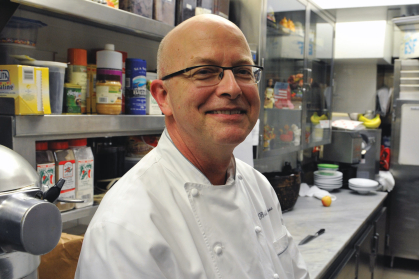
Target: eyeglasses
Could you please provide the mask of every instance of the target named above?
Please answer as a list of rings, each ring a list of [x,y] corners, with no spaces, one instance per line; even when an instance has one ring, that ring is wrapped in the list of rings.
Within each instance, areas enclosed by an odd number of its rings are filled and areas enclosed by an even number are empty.
[[[183,74],[187,74],[187,78],[189,78],[193,81],[195,85],[199,87],[212,86],[219,84],[224,76],[224,70],[230,70],[232,71],[236,81],[240,85],[244,85],[257,84],[261,80],[261,76],[263,67],[251,65],[242,65],[230,67],[224,67],[213,65],[201,65],[199,66],[190,67],[165,76],[161,80],[166,80],[179,75]]]

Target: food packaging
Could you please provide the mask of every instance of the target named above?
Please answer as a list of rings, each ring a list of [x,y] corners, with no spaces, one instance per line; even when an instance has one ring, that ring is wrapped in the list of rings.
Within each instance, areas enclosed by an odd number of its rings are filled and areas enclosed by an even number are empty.
[[[146,96],[146,114],[149,115],[162,115],[162,112],[157,102],[152,95],[150,91],[151,82],[156,79],[157,79],[157,73],[147,72],[146,75],[147,83],[146,87],[147,91]]]
[[[49,72],[48,68],[37,67],[18,65],[0,65],[0,98],[13,98],[15,107],[15,115],[37,115],[50,114],[51,112],[49,97]]]
[[[176,4],[176,0],[154,0],[153,19],[160,21],[161,21],[170,25],[173,26],[175,25],[175,18]]]
[[[81,248],[84,237],[65,233],[62,233],[61,237],[58,243],[54,249],[50,252],[46,254],[41,256],[41,262],[38,269],[40,279],[54,279],[58,278],[63,279],[74,279]]]
[[[176,7],[177,5],[176,12],[176,25],[177,25],[190,18],[194,16],[197,2],[197,0],[177,0]]]
[[[152,18],[153,10],[153,0],[120,0],[119,4],[119,8],[128,12],[129,12],[149,18]]]
[[[214,14],[221,16],[227,19],[229,18],[229,10],[230,0],[214,0]]]
[[[126,157],[137,158],[141,158],[144,156],[154,148],[156,147],[160,138],[160,136],[133,136],[129,137],[127,146],[126,151]]]
[[[65,75],[65,71],[67,67],[66,63],[55,62],[51,61],[40,61],[36,60],[32,61],[27,60],[22,62],[23,64],[28,65],[43,67],[47,67],[49,70],[49,95],[51,110],[51,114],[61,114],[63,111],[63,96]]]

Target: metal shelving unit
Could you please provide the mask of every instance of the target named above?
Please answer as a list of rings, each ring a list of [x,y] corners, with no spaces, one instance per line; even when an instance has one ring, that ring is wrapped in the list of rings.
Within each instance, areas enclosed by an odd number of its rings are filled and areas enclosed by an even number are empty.
[[[158,134],[164,130],[164,116],[155,116],[147,115],[143,116],[127,115],[47,115],[43,116],[0,116],[0,125],[1,129],[0,136],[0,144],[8,147],[16,151],[35,167],[36,163],[35,142],[62,139],[87,138],[113,136],[120,136]]]
[[[61,213],[62,223],[67,222],[77,220],[81,218],[93,216],[97,209],[99,205],[94,205],[87,207],[83,208],[75,209]]]
[[[44,13],[80,22],[85,24],[92,25],[128,34],[133,34],[142,37],[154,40],[159,41],[174,27],[165,23],[131,13],[122,10],[109,7],[105,5],[96,3],[92,1],[82,0],[12,0],[10,1],[19,4],[21,8],[34,11],[40,13]]]

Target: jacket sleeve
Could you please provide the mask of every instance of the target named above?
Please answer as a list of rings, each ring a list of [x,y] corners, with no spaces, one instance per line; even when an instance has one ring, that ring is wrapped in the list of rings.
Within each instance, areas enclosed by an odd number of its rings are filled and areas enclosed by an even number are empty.
[[[137,232],[129,230],[117,224],[116,223],[95,223],[94,227],[90,228],[86,233],[78,263],[75,279],[93,279],[98,278],[103,279],[128,278],[143,278],[152,279],[179,278],[176,265],[169,250],[164,249],[165,245],[154,245]]]

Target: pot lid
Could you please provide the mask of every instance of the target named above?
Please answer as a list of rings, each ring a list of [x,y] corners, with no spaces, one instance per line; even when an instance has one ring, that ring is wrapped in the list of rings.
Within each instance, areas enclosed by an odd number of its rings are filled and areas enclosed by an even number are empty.
[[[40,179],[38,174],[35,170],[29,163],[29,162],[20,155],[14,151],[0,144],[0,192],[15,190],[25,187],[30,186],[35,186],[40,188],[41,184]]]

